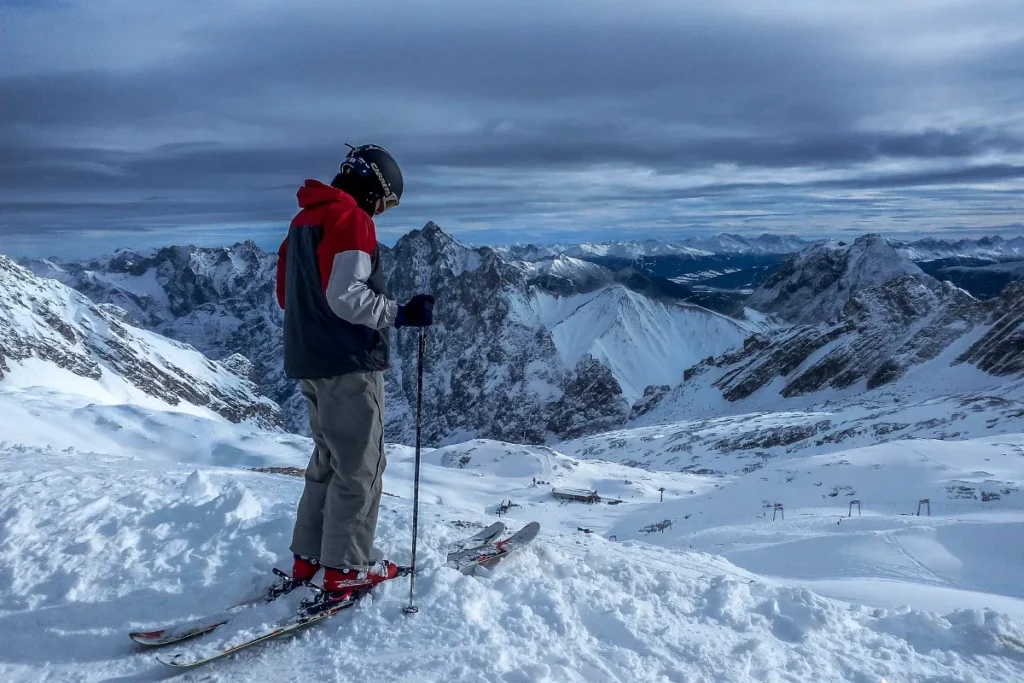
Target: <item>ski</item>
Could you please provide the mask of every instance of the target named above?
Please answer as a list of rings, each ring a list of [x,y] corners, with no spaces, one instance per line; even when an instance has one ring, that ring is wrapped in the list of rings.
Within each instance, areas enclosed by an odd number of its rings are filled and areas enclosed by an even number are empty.
[[[527,545],[535,539],[539,532],[541,526],[536,522],[531,522],[508,538],[490,543],[482,547],[469,549],[448,557],[448,566],[456,569],[464,573],[469,573],[478,566],[491,567],[499,562],[510,554],[519,550]]]
[[[451,561],[453,557],[467,550],[483,547],[488,545],[503,533],[506,529],[505,523],[500,522],[496,522],[473,536],[451,543],[444,548],[448,561]]]
[[[310,614],[301,609],[291,616],[278,621],[264,631],[256,633],[238,642],[232,644],[230,639],[226,647],[211,650],[207,647],[197,647],[193,652],[183,651],[171,655],[159,654],[155,657],[160,663],[176,668],[190,668],[208,663],[230,655],[252,646],[314,624],[337,614],[355,605],[368,592],[359,592],[321,612]],[[396,578],[410,575],[412,567],[400,567]]]
[[[273,601],[262,596],[231,606],[220,612],[199,617],[148,631],[133,631],[128,634],[130,639],[141,645],[149,647],[161,647],[210,633],[228,622],[246,610]],[[505,531],[505,524],[497,522],[471,537],[456,541],[444,547],[450,561],[454,555],[470,550],[486,546]]]
[[[248,609],[271,602],[276,598],[262,596],[236,604],[218,613],[204,616],[170,625],[162,628],[150,631],[133,631],[128,634],[130,639],[141,645],[153,647],[157,647],[171,644],[208,633],[223,625],[242,612]]]
[[[309,626],[335,615],[355,605],[364,592],[338,603],[321,612],[311,614],[301,609],[291,616],[277,621],[264,630],[248,635],[238,642],[228,639],[223,647],[211,649],[209,644],[171,654],[161,654],[156,657],[160,663],[176,668],[191,668],[217,660],[253,646]],[[493,534],[489,543],[450,553],[448,566],[467,573],[479,566],[489,567],[526,546],[536,538],[540,529],[539,523],[532,522],[507,538],[493,541],[505,528],[495,530],[496,524],[463,542],[467,545],[480,542],[485,535]],[[409,567],[399,567],[398,576],[406,576],[413,570]],[[319,589],[307,583],[314,591]]]

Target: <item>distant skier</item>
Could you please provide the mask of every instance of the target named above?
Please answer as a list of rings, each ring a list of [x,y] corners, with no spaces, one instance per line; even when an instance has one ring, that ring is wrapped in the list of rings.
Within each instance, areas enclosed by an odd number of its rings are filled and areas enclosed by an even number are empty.
[[[300,209],[280,247],[277,269],[277,299],[284,312],[284,357],[286,375],[298,380],[307,404],[315,447],[307,467],[290,550],[294,553],[293,579],[312,580],[323,565],[325,594],[318,597],[321,608],[396,575],[396,564],[371,557],[385,470],[383,372],[389,366],[389,327],[432,325],[434,297],[419,293],[403,306],[388,299],[373,217],[399,204],[403,189],[402,173],[392,156],[378,145],[353,146],[330,185],[307,179],[297,194]],[[284,580],[271,588],[271,595],[289,590]]]

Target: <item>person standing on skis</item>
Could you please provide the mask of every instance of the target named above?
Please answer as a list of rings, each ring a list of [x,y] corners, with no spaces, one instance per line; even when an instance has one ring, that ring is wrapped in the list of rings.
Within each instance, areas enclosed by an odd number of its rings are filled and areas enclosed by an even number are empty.
[[[373,217],[399,204],[404,180],[395,159],[381,146],[365,145],[352,148],[330,185],[307,179],[297,194],[300,209],[279,249],[276,289],[278,303],[284,311],[284,363],[287,376],[298,380],[307,404],[314,447],[306,472],[290,549],[295,556],[291,579],[309,581],[324,567],[323,592],[316,601],[328,604],[367,590],[397,573],[397,565],[386,560],[374,560],[371,556],[385,471],[383,371],[389,367],[390,327],[424,327],[433,324],[433,296],[419,293],[403,306],[388,298]],[[271,588],[271,595],[287,591],[295,583],[283,581]]]

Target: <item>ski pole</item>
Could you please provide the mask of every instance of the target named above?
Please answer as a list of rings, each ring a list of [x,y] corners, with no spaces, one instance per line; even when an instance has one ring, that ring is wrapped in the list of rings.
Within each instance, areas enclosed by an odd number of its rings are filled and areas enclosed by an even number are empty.
[[[412,526],[411,569],[410,575],[409,604],[402,610],[406,615],[418,613],[418,608],[414,603],[414,594],[418,529],[419,494],[421,459],[421,429],[422,419],[424,356],[425,352],[426,328],[419,327],[418,350],[417,400],[416,419],[414,489],[413,519]]]

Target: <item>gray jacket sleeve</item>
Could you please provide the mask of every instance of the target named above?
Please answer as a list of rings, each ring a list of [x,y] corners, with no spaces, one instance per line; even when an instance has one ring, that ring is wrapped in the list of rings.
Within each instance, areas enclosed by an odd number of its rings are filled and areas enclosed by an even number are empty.
[[[383,295],[374,292],[366,285],[372,271],[371,256],[360,250],[349,250],[337,254],[334,258],[331,274],[326,291],[326,295],[329,306],[337,316],[353,324],[363,325],[376,329],[392,326],[396,318],[398,305]]]

